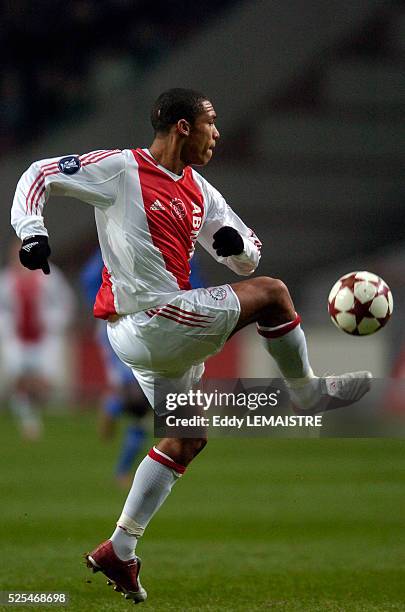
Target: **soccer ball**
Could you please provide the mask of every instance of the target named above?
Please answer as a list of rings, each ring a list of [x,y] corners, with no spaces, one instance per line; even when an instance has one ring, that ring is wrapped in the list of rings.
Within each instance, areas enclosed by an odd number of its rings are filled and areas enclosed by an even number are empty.
[[[364,271],[349,273],[343,276],[333,285],[328,298],[328,309],[332,322],[341,330],[351,335],[358,336],[371,335],[386,325],[393,311],[393,298],[390,289],[383,279],[372,273]]]

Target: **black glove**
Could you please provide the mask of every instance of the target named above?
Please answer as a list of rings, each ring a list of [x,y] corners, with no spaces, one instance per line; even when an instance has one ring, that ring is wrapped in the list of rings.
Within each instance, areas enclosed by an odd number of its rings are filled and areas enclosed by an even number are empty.
[[[45,275],[50,273],[49,264],[47,260],[51,253],[51,249],[50,249],[47,236],[41,235],[34,235],[23,240],[21,250],[20,248],[19,255],[20,261],[22,265],[31,270],[42,269]]]
[[[237,230],[229,226],[224,226],[217,231],[213,236],[214,240],[213,247],[216,251],[217,255],[225,257],[233,255],[238,255],[242,253],[244,249],[244,244],[243,239]]]

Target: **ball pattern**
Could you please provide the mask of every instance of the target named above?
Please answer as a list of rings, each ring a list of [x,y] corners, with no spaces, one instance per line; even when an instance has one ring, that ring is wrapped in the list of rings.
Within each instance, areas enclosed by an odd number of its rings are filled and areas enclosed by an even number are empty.
[[[393,300],[391,291],[383,279],[373,273],[362,271],[349,273],[343,276],[333,285],[328,298],[328,309],[332,322],[341,330],[351,335],[360,336],[369,335],[374,333],[386,325],[393,311]]]

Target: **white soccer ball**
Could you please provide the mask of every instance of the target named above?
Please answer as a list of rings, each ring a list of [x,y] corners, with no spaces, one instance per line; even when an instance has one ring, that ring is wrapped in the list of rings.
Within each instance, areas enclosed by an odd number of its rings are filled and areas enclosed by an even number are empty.
[[[341,330],[351,335],[358,336],[371,335],[386,325],[393,311],[393,298],[390,289],[383,279],[372,273],[364,271],[349,273],[343,276],[333,285],[328,298],[328,309],[332,322]]]

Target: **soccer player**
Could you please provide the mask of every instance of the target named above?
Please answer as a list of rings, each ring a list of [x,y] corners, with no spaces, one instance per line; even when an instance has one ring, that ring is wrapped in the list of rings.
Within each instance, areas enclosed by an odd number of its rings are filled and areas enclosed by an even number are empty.
[[[44,276],[40,270],[33,273],[21,267],[18,257],[20,241],[14,240],[10,247],[8,264],[0,273],[0,281],[2,289],[0,296],[0,346],[10,408],[17,420],[24,440],[37,441],[41,436],[43,428],[41,416],[41,409],[63,373],[65,352],[65,333],[72,320],[74,305],[73,292],[61,271],[53,265],[51,276]]]
[[[175,88],[162,93],[153,105],[151,119],[155,137],[149,149],[102,150],[82,155],[72,155],[35,162],[22,176],[18,184],[12,210],[12,224],[22,241],[21,262],[28,267],[46,269],[50,250],[42,215],[43,206],[50,195],[58,194],[76,197],[94,206],[97,228],[104,262],[103,281],[94,306],[94,316],[107,319],[109,339],[118,356],[130,367],[155,410],[160,410],[166,390],[187,392],[202,376],[204,359],[220,350],[231,334],[254,322],[266,349],[275,360],[290,390],[291,397],[298,409],[313,413],[358,401],[369,388],[371,373],[361,372],[326,378],[315,377],[309,362],[305,337],[287,287],[281,280],[265,276],[210,288],[191,289],[189,281],[190,261],[197,241],[218,261],[243,276],[251,275],[259,264],[261,243],[253,231],[245,225],[220,194],[192,166],[205,166],[212,158],[219,135],[214,107],[206,96],[193,90]],[[136,602],[144,601],[146,593],[139,581],[140,564],[135,548],[146,527],[188,465],[207,443],[205,437],[196,438],[163,438],[146,456],[136,471],[133,484],[113,535],[87,555],[88,566],[105,574],[117,589]]]

